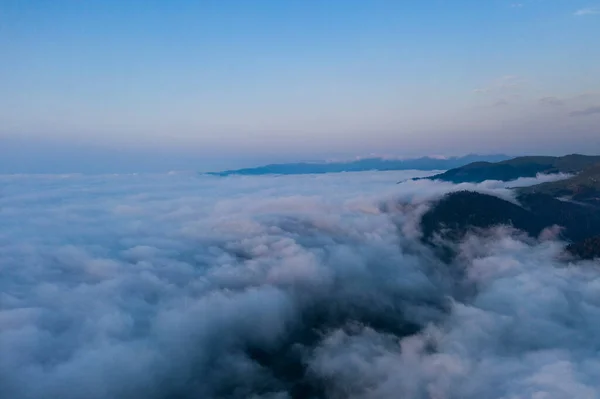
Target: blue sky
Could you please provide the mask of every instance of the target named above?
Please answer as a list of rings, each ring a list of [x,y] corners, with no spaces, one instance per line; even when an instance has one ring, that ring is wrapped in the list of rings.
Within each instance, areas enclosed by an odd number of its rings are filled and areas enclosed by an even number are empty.
[[[262,163],[376,154],[388,155],[461,154],[472,152],[545,153],[600,152],[600,2],[572,0],[478,0],[432,1],[286,0],[124,1],[0,0],[0,170],[52,171],[60,160],[61,170],[84,171],[122,161],[123,168],[162,169],[217,169]]]

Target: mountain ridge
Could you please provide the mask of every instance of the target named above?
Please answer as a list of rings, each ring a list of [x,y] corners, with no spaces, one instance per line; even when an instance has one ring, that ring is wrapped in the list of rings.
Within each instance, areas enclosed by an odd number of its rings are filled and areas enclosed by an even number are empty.
[[[475,162],[459,167],[451,169],[439,174],[421,179],[448,181],[454,183],[478,183],[488,180],[510,181],[523,177],[534,177],[540,174],[550,174],[567,173],[571,174],[580,172],[584,169],[600,162],[600,156],[592,156],[577,154],[572,154],[561,157],[543,156],[523,156],[497,162]]]
[[[209,175],[221,176],[238,175],[255,175],[278,174],[284,175],[333,173],[367,171],[371,170],[382,171],[405,170],[445,170],[462,166],[475,162],[488,161],[498,161],[510,159],[508,155],[500,154],[481,155],[475,154],[469,154],[464,156],[457,157],[441,158],[425,156],[416,158],[400,159],[389,159],[374,157],[350,161],[330,162],[307,162],[272,164],[256,167],[205,173]]]
[[[452,243],[459,242],[471,231],[505,225],[521,231],[535,238],[545,229],[559,226],[559,236],[570,244],[565,248],[566,252],[576,257],[587,259],[600,258],[600,162],[594,163],[600,157],[572,156],[550,158],[523,157],[503,163],[511,165],[525,165],[527,168],[517,168],[510,173],[520,172],[520,175],[509,175],[515,179],[521,177],[530,177],[532,165],[549,165],[560,173],[576,173],[571,178],[513,189],[515,193],[518,204],[487,194],[467,190],[450,193],[438,201],[423,215],[421,222],[423,241],[434,247],[445,260],[451,260],[453,254]],[[443,173],[441,178],[436,179],[456,182],[477,178],[477,182],[485,177],[498,176],[498,170],[493,170],[487,174],[481,172],[486,165],[477,163],[468,165],[456,173]],[[476,174],[469,174],[474,169]]]

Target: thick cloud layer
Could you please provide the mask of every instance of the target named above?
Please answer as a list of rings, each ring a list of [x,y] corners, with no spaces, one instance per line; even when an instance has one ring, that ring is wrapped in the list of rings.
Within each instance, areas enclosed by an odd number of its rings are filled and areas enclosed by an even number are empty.
[[[600,274],[598,262],[567,263],[560,258],[564,244],[546,239],[533,240],[501,227],[481,237],[470,236],[462,245],[454,265],[443,264],[419,240],[419,218],[435,199],[449,191],[470,188],[512,199],[508,183],[488,182],[478,185],[457,185],[428,181],[395,182],[420,173],[405,172],[282,177],[215,177],[180,174],[111,176],[4,176],[0,180],[0,397],[17,399],[56,398],[311,398],[600,398]]]

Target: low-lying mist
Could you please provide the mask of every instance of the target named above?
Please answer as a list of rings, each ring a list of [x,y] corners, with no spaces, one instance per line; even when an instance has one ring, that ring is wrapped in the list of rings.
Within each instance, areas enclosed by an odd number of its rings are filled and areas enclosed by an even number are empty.
[[[451,191],[472,189],[515,201],[509,187],[565,177],[546,176],[509,183],[453,184],[425,180],[396,182],[432,172],[363,172],[327,175],[232,177],[199,176],[190,174],[88,176],[0,176],[0,397],[14,399],[60,398],[65,399],[319,398],[514,399],[600,398],[600,268],[598,262],[565,261],[562,255],[565,244],[546,234],[534,239],[508,228],[496,228],[458,243],[458,256],[451,264],[443,263],[420,239],[420,218],[436,199]]]

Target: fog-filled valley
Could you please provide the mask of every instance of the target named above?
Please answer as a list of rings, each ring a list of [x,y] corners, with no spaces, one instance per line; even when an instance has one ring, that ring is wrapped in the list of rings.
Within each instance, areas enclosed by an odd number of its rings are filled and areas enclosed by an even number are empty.
[[[133,398],[177,399],[200,398],[548,398],[600,398],[600,266],[597,261],[581,261],[567,255],[558,229],[548,228],[535,238],[506,226],[480,230],[451,245],[457,256],[442,260],[422,237],[421,218],[445,193],[468,190],[494,195],[518,205],[514,192],[508,188],[568,178],[561,174],[506,182],[488,181],[478,184],[409,179],[431,175],[436,172],[395,171],[286,176],[205,176],[183,173],[156,175],[15,175],[0,178],[0,397],[13,399],[56,398],[118,399]]]

